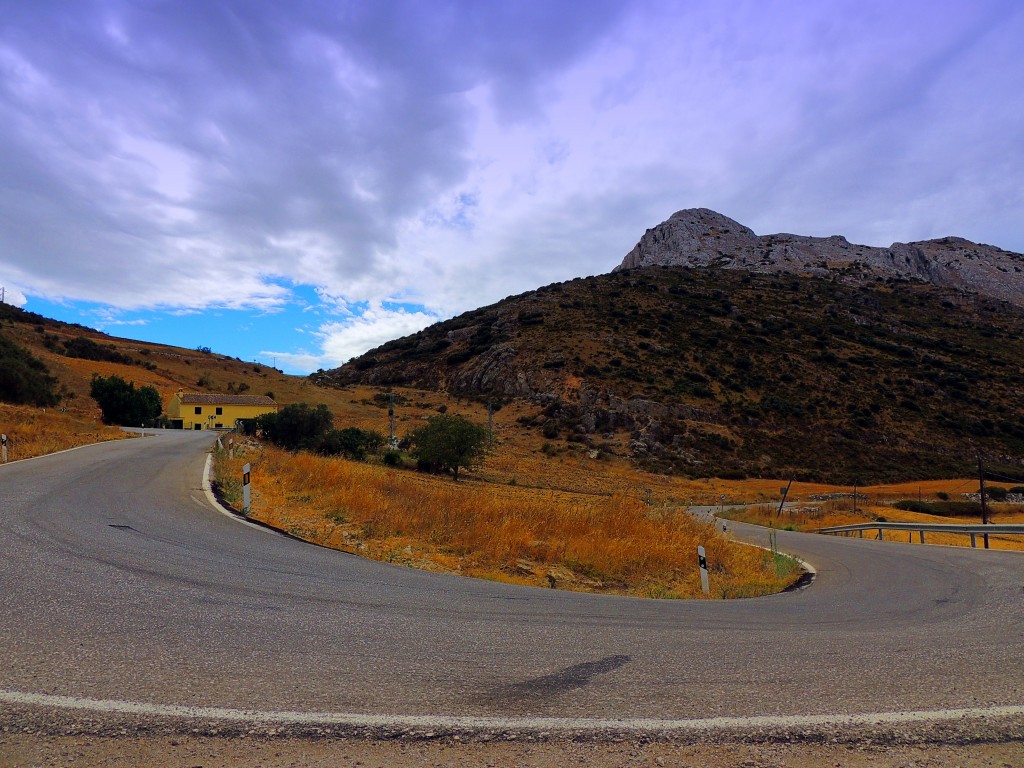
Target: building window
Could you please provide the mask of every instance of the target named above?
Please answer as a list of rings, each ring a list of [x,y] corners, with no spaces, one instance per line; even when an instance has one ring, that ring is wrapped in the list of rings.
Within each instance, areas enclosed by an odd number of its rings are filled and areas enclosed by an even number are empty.
[[[218,415],[218,416],[223,414],[223,410],[222,407],[216,407],[216,415]]]
[[[202,407],[200,406],[196,406],[195,409],[195,414],[197,415],[201,415],[202,413]]]

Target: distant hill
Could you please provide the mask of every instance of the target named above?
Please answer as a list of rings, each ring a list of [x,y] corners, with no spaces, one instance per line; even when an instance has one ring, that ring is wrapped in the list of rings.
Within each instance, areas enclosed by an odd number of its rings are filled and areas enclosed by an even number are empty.
[[[737,269],[637,266],[607,275],[556,284],[504,300],[386,344],[336,369],[313,377],[321,385],[367,384],[412,386],[491,400],[526,398],[536,403],[536,416],[527,423],[553,441],[584,442],[597,451],[632,456],[643,468],[698,476],[756,476],[870,482],[962,475],[971,471],[975,448],[985,451],[989,463],[1019,477],[1024,467],[1024,310],[1005,301],[889,275],[851,284],[843,280]]]
[[[758,236],[750,229],[723,215],[707,209],[688,209],[676,213],[664,222],[648,230],[615,270],[624,270],[650,266],[718,267],[756,272],[795,274],[838,280],[852,284],[863,284],[886,278],[906,278],[1000,299],[1024,307],[1024,255],[954,237],[908,243],[896,243],[887,248],[850,244],[841,234],[823,238],[786,234]]]
[[[304,377],[287,376],[272,367],[243,361],[203,349],[187,349],[111,336],[78,324],[68,324],[0,302],[0,354],[5,362],[6,373],[0,373],[0,402],[55,406],[80,417],[92,420],[99,417],[98,407],[89,395],[89,384],[94,373],[104,376],[117,375],[141,385],[153,385],[160,393],[165,403],[178,388],[194,392],[247,392],[260,395],[273,391],[285,403],[299,398],[300,389],[310,389]]]

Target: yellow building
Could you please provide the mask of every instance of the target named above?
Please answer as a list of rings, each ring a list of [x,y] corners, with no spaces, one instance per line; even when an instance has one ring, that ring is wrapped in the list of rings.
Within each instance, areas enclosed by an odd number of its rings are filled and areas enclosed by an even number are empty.
[[[192,430],[234,428],[237,420],[254,418],[260,415],[278,411],[278,406],[274,400],[267,396],[186,393],[179,391],[171,399],[168,405],[167,414],[171,428]]]

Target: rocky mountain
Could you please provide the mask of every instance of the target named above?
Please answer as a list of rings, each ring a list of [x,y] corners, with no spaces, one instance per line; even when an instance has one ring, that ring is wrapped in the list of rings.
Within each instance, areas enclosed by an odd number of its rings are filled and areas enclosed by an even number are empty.
[[[702,208],[678,211],[664,222],[646,232],[632,251],[628,253],[615,271],[652,266],[717,267],[763,273],[784,273],[840,280],[859,285],[880,278],[906,278],[1000,299],[1024,307],[1024,255],[954,237],[910,243],[895,243],[887,248],[853,244],[840,235],[823,238],[787,234],[757,235],[750,229],[717,212]]]

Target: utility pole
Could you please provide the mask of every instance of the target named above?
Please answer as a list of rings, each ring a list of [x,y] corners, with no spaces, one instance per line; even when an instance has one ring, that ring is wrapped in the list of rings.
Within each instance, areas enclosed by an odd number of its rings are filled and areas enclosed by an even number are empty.
[[[398,441],[396,436],[395,423],[394,398],[394,393],[389,393],[389,406],[388,410],[389,422],[389,434],[388,445],[391,450],[397,450],[398,446]]]
[[[977,456],[980,486],[980,494],[982,513],[982,524],[986,526],[989,522],[987,507],[986,492],[983,465],[980,451],[978,451]],[[983,536],[985,549],[989,549],[989,536],[986,532]]]

